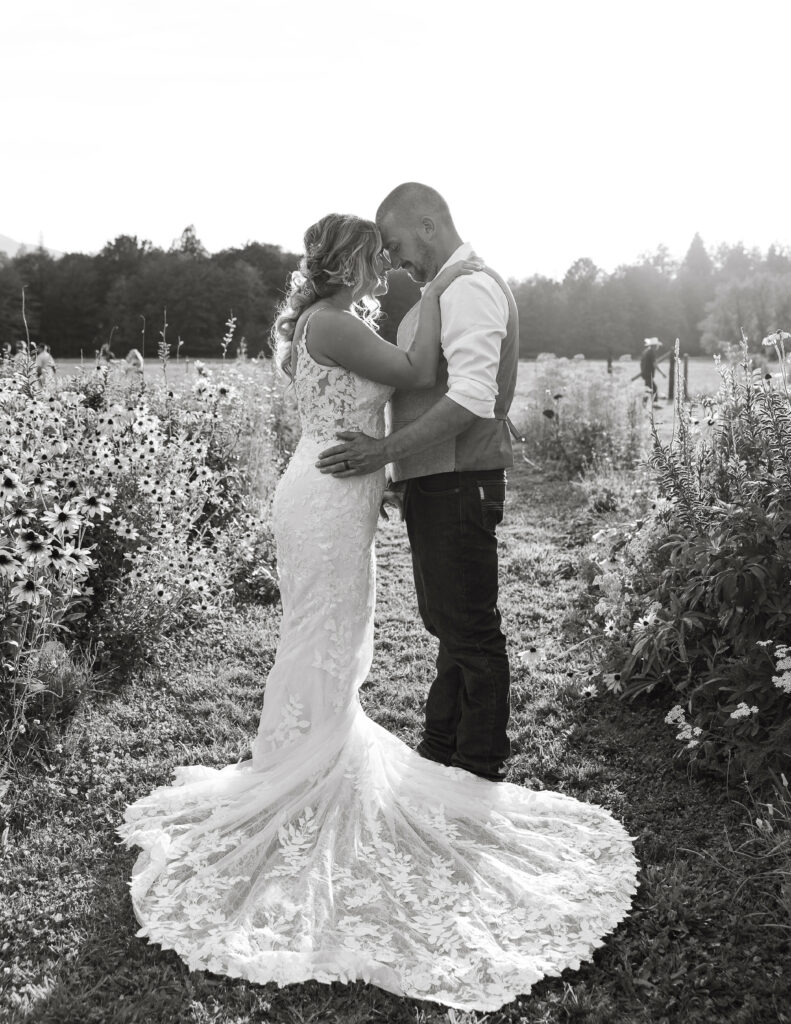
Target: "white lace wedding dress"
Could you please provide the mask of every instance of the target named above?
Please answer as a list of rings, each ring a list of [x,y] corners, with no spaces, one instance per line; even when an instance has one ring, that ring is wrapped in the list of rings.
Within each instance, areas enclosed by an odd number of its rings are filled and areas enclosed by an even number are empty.
[[[580,965],[628,912],[636,884],[636,864],[629,835],[604,809],[558,794],[489,781],[424,759],[364,714],[357,697],[372,660],[375,593],[374,539],[384,473],[343,480],[320,474],[313,462],[341,428],[383,436],[383,408],[392,390],[341,368],[316,364],[300,338],[295,382],[303,436],[277,490],[273,508],[284,615],[275,663],[266,682],[262,714],[251,760],[219,769],[197,766],[177,767],[173,782],[128,806],[118,832],[124,843],[141,847],[129,886],[140,935],[178,953],[191,968],[281,985],[313,979],[325,982],[361,979],[393,992],[462,1009],[496,1010],[542,978]]]

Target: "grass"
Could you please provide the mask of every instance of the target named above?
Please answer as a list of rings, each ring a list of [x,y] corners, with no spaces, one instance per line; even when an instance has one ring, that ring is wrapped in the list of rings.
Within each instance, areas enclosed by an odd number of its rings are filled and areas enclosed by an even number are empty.
[[[717,390],[720,380],[711,357],[703,356],[689,358],[689,391],[691,396],[700,393],[709,393]],[[183,352],[178,362],[172,357],[168,364],[168,376],[176,383],[184,382],[191,383],[197,379],[193,356],[187,364]],[[95,359],[64,359],[57,359],[58,373],[62,375],[72,373],[82,365],[89,370],[95,365]],[[522,359],[520,365],[518,391],[526,392],[531,377],[537,365],[535,361]],[[145,379],[160,379],[162,371],[155,354],[149,354],[145,362]],[[239,365],[254,369],[257,364],[252,361],[240,362],[230,355],[225,361],[226,365],[234,366]],[[218,358],[200,358],[207,367],[218,371],[223,361]],[[616,363],[616,367],[632,370],[630,376],[638,373],[640,363],[634,359],[626,366]],[[657,383],[661,393],[667,394],[667,380],[658,373]],[[585,362],[586,366],[605,367],[605,360],[591,360]],[[659,366],[667,374],[667,359]]]
[[[225,765],[247,752],[258,721],[264,681],[277,642],[278,608],[246,609],[213,624],[160,677],[152,672],[121,691],[90,693],[47,757],[25,761],[8,779],[0,824],[0,960],[0,1017],[9,1024],[368,1024],[561,1024],[791,1024],[791,982],[787,970],[791,930],[779,916],[767,874],[756,874],[749,855],[760,852],[744,809],[716,781],[688,776],[673,757],[676,747],[661,698],[631,706],[607,696],[587,696],[586,645],[568,651],[581,637],[586,621],[584,585],[576,573],[586,537],[600,525],[579,487],[534,473],[523,463],[513,470],[509,506],[501,532],[503,615],[514,667],[511,782],[559,791],[609,807],[635,838],[642,871],[632,913],[581,970],[541,982],[527,995],[494,1014],[466,1014],[391,995],[368,985],[257,986],[187,969],[177,956],[139,939],[126,888],[136,853],[115,845],[114,829],[126,804],[170,779],[176,764]],[[431,677],[434,644],[418,623],[403,525],[383,524],[378,537],[379,588],[376,659],[360,696],[368,714],[411,745],[419,738],[423,700]],[[517,655],[533,643],[551,654],[530,670]]]

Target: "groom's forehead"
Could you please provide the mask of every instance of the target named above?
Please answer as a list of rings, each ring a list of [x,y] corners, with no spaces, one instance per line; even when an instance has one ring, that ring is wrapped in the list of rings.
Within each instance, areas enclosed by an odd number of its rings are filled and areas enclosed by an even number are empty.
[[[399,240],[402,236],[406,228],[405,218],[394,211],[386,213],[379,226],[384,248],[388,248],[388,244]]]

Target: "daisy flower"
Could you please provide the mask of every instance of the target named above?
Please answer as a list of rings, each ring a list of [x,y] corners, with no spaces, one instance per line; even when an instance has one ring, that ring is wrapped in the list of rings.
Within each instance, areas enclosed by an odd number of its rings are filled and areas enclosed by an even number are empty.
[[[28,525],[30,516],[35,513],[35,509],[31,508],[26,508],[19,506],[11,511],[8,515],[7,520],[10,526],[18,528]]]
[[[69,556],[76,567],[81,570],[86,571],[95,567],[97,563],[91,556],[88,549],[76,548],[69,552]]]
[[[52,510],[42,514],[41,519],[55,534],[62,537],[64,533],[73,533],[78,529],[82,521],[76,510],[67,502],[62,506],[55,504]]]
[[[3,469],[0,473],[0,495],[6,500],[24,496],[26,490],[25,485],[20,482],[18,474],[9,469]]]
[[[0,548],[0,577],[4,577],[8,579],[13,579],[22,563],[16,558],[12,551],[6,548]]]
[[[10,595],[12,602],[19,604],[26,603],[32,607],[39,606],[42,596],[49,596],[50,591],[32,579],[28,579],[19,583],[12,588]]]
[[[62,545],[56,544],[52,546],[50,554],[51,563],[56,569],[63,570],[74,568],[76,564],[71,556],[75,549],[73,545],[69,544]]]
[[[103,520],[105,514],[111,511],[110,507],[104,503],[98,495],[93,491],[89,489],[82,494],[76,497],[76,502],[79,509],[86,515],[91,518],[97,515]]]
[[[50,552],[50,548],[41,535],[32,529],[26,529],[17,537],[17,549],[24,557],[26,562],[34,564],[44,562],[49,560]]]

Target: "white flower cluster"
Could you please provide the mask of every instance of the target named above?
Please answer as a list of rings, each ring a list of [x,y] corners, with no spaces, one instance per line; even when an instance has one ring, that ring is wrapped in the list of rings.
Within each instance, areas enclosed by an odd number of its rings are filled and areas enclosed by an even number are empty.
[[[771,678],[776,687],[785,693],[791,695],[791,647],[783,645],[778,645],[774,650],[776,674]]]
[[[684,709],[679,705],[675,705],[668,713],[665,718],[665,722],[670,725],[679,729],[676,735],[677,740],[686,742],[687,748],[693,748],[699,744],[699,738],[702,733],[701,728],[691,726],[687,720]]]
[[[758,714],[759,709],[756,705],[749,706],[744,702],[740,702],[736,708],[730,713],[730,718],[737,720],[744,718],[748,718],[754,714]]]

